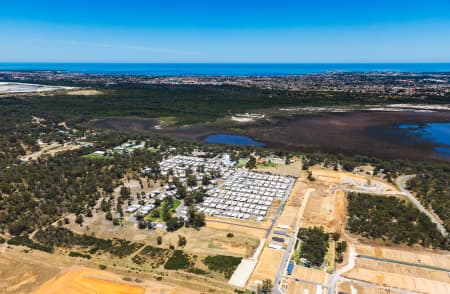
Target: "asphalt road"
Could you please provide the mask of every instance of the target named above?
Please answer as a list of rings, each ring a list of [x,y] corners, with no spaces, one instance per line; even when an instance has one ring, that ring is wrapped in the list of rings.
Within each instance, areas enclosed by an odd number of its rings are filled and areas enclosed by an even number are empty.
[[[359,258],[361,258],[373,260],[385,262],[398,264],[403,265],[428,269],[440,271],[444,271],[450,273],[450,269],[448,268],[446,268],[431,266],[423,264],[406,262],[390,259],[383,258],[379,258],[371,256],[361,255],[356,256]]]
[[[248,225],[236,223],[235,222],[231,222],[216,220],[207,219],[208,222],[214,222],[226,224],[235,226],[239,226],[249,228],[261,230],[265,231],[268,229],[255,226]]]
[[[302,201],[302,206],[299,210],[297,217],[297,222],[294,230],[290,238],[289,243],[287,247],[278,271],[274,281],[273,294],[280,294],[283,292],[279,288],[279,284],[289,261],[293,252],[293,248],[297,239],[296,237],[301,223],[301,215],[302,217],[307,202],[309,198],[310,193],[314,191],[314,189],[308,189],[303,197],[305,197]]]
[[[422,212],[428,216],[431,220],[432,222],[436,224],[439,231],[445,236],[447,236],[447,232],[443,225],[442,225],[436,217],[432,214],[405,188],[405,183],[412,178],[416,176],[414,175],[407,175],[405,176],[401,176],[397,178],[396,182],[398,186],[402,191],[407,198]]]

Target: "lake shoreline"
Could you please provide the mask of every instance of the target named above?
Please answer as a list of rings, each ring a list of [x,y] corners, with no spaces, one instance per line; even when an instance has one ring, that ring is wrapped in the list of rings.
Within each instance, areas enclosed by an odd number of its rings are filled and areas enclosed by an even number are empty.
[[[208,123],[159,129],[155,129],[157,119],[135,118],[108,118],[96,120],[96,127],[113,128],[122,131],[128,131],[157,134],[171,136],[176,138],[201,141],[209,135],[220,134],[247,136],[255,140],[266,144],[268,148],[283,149],[297,152],[308,151],[318,151],[334,153],[369,155],[389,159],[397,158],[415,160],[450,161],[450,158],[443,158],[437,155],[433,150],[438,145],[428,142],[419,142],[414,145],[402,144],[402,138],[378,132],[399,124],[414,124],[440,122],[450,122],[450,111],[418,112],[413,111],[395,112],[373,111],[354,111],[341,113],[316,113],[282,117],[273,117],[263,121],[245,125],[217,123]],[[107,120],[107,124],[101,120]]]

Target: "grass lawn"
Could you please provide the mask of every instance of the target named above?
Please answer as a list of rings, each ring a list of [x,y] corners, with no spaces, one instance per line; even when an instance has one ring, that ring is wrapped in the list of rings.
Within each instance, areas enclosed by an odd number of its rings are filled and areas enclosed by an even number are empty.
[[[177,120],[175,116],[163,116],[159,117],[160,120],[164,122],[164,123],[169,125],[174,124],[178,121]]]
[[[325,257],[326,271],[328,272],[332,272],[335,268],[335,242],[331,241],[330,240],[327,253]]]
[[[162,217],[162,213],[161,213],[167,204],[167,200],[164,200],[158,208],[154,208],[157,209],[159,212],[159,218],[156,218],[152,217],[151,212],[146,216],[145,217],[144,219],[150,221],[154,221],[163,222]],[[181,203],[181,200],[174,198],[173,202],[173,206],[170,211],[171,213],[172,215]]]
[[[276,166],[275,163],[271,162],[272,161],[268,161],[263,164],[256,164],[256,167],[259,168],[271,167],[275,167]]]
[[[90,154],[84,155],[81,157],[93,160],[108,160],[113,159],[113,157],[108,155],[103,155],[92,153]]]
[[[244,167],[249,160],[248,158],[246,159],[239,159],[238,164],[237,163],[236,168],[240,168]]]
[[[151,147],[146,150],[152,153],[156,153],[159,152],[159,149],[152,147]]]

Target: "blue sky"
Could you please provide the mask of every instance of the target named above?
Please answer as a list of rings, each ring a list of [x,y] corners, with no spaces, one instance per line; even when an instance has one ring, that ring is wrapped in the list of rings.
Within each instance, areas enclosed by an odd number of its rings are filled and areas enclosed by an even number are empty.
[[[23,1],[2,1],[0,12],[0,61],[5,62],[235,62],[450,62],[450,0],[410,1],[397,0],[359,1],[353,0],[279,1],[188,1],[149,1],[106,1],[102,0],[52,1],[47,0]]]

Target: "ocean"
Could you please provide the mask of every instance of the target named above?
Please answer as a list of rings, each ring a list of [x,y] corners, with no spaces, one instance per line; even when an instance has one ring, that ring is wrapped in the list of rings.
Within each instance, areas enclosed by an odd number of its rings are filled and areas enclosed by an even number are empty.
[[[450,72],[450,63],[289,63],[281,64],[259,63],[0,63],[0,71],[62,71],[72,73],[107,74],[122,75],[141,75],[164,76],[282,76],[325,73],[334,72],[406,72],[423,73]]]

